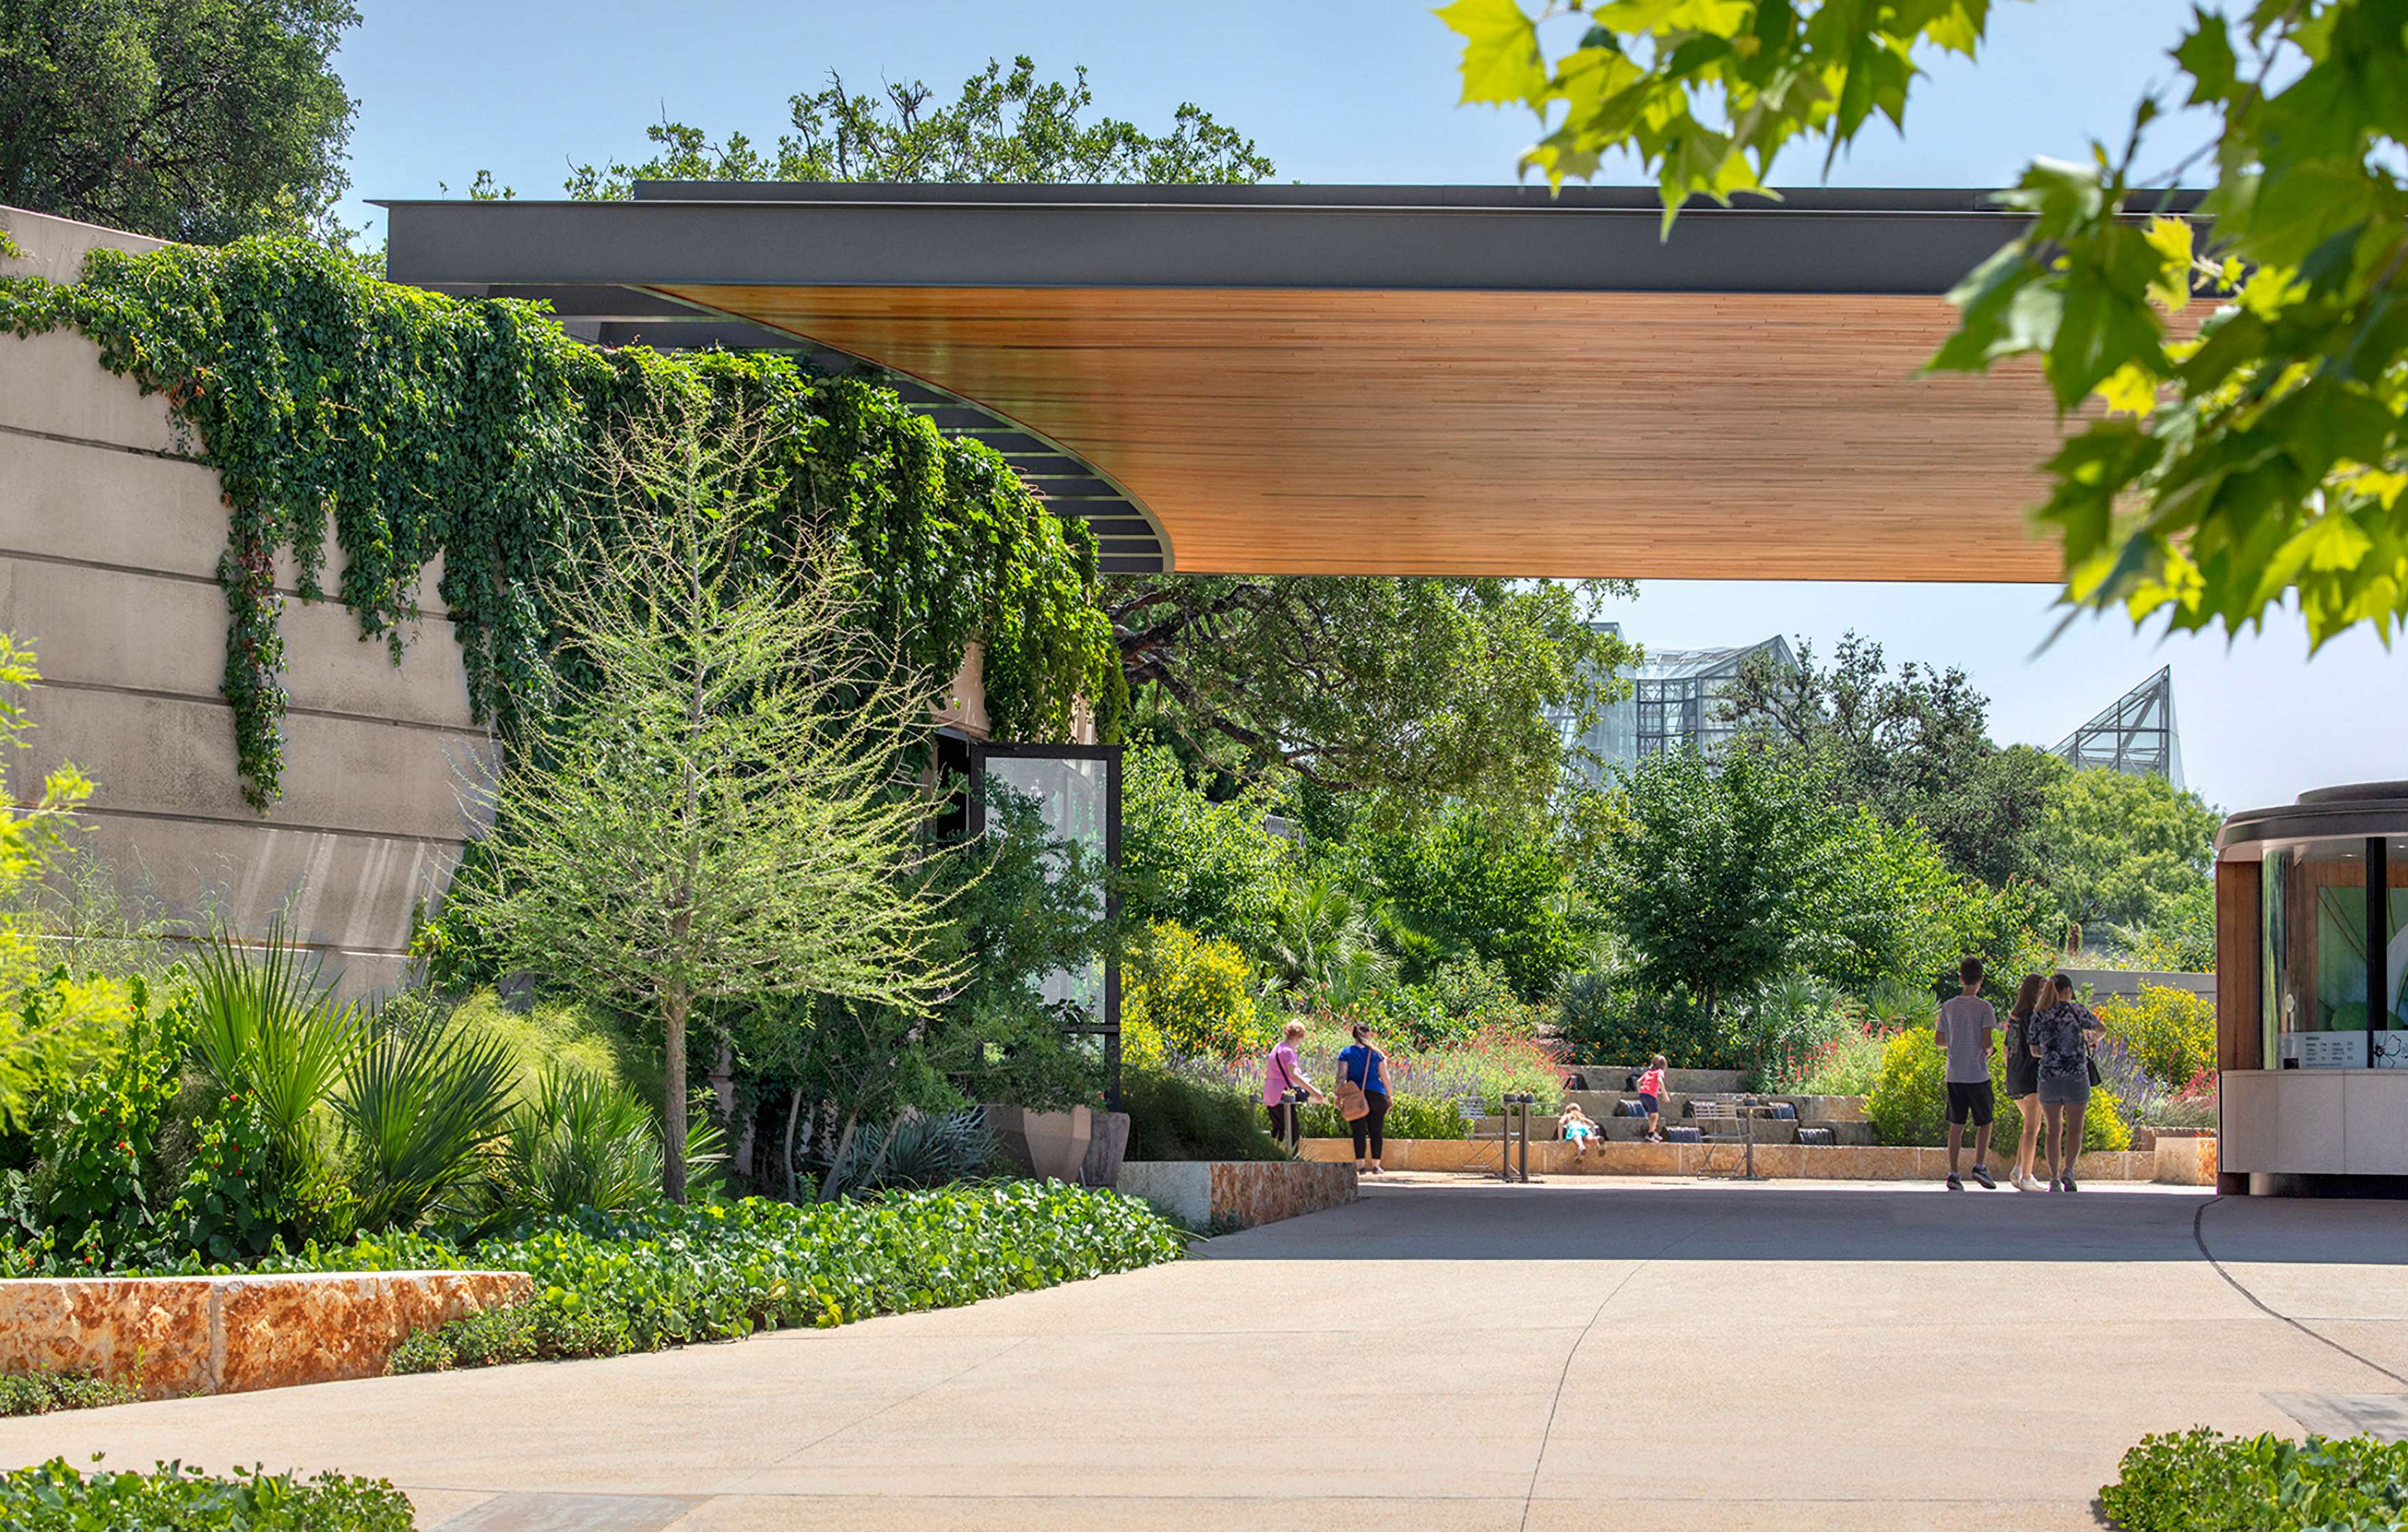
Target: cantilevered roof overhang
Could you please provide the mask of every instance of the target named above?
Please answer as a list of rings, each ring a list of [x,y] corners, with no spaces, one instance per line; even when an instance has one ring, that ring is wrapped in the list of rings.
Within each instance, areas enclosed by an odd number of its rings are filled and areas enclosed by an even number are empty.
[[[1110,568],[1125,570],[2043,581],[2060,566],[2026,523],[2060,427],[2034,375],[1928,376],[1918,368],[1954,326],[1942,294],[2020,226],[1976,191],[1803,191],[1774,203],[1686,211],[1665,241],[1653,192],[1490,188],[928,186],[645,182],[630,203],[390,202],[392,278],[444,292],[549,298],[574,332],[601,343],[782,345],[826,365],[883,368],[945,427],[977,431],[1008,453],[1057,510],[1096,523]]]

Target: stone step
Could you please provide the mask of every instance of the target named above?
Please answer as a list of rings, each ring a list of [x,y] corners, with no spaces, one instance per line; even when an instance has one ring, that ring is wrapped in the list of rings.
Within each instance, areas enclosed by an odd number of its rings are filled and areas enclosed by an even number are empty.
[[[1792,1121],[1758,1118],[1754,1124],[1754,1138],[1759,1144],[1798,1144],[1800,1126],[1815,1126],[1832,1129],[1835,1144],[1871,1145],[1873,1138],[1870,1123],[1860,1120]],[[1644,1142],[1646,1127],[1645,1118],[1617,1118],[1594,1114],[1605,1142]],[[1709,1138],[1740,1139],[1740,1124],[1736,1122],[1685,1119],[1675,1113],[1665,1118],[1665,1126],[1699,1126],[1709,1130]],[[1533,1115],[1528,1129],[1533,1144],[1561,1138],[1561,1118]],[[1505,1119],[1491,1115],[1469,1120],[1473,1138],[1493,1142],[1503,1126]]]
[[[1787,1103],[1797,1110],[1799,1121],[1810,1124],[1828,1124],[1864,1121],[1863,1097],[1777,1095],[1758,1098]],[[1611,1117],[1618,1101],[1636,1098],[1635,1092],[1616,1091],[1566,1092],[1563,1100],[1578,1104],[1591,1116],[1602,1121]],[[1668,1120],[1688,1121],[1683,1110],[1685,1103],[1697,1100],[1727,1100],[1743,1094],[1735,1091],[1688,1092],[1675,1090],[1659,1099],[1659,1106]]]
[[[1607,1175],[1729,1177],[1745,1167],[1746,1153],[1741,1144],[1613,1143],[1591,1146],[1584,1157],[1576,1156],[1570,1144],[1532,1140],[1527,1160],[1533,1176]],[[1926,1147],[1757,1145],[1755,1169],[1762,1177],[1855,1181],[1940,1181],[1946,1172],[1946,1150]],[[2218,1165],[2214,1138],[2164,1138],[2152,1151],[2085,1153],[2077,1169],[2085,1180],[2139,1181],[2213,1187]],[[1500,1152],[1496,1141],[1389,1139],[1383,1157],[1388,1169],[1494,1174]],[[1344,1140],[1310,1138],[1303,1141],[1304,1158],[1328,1162],[1352,1161],[1352,1145]],[[2013,1196],[2002,1186],[1999,1192],[1970,1195]]]

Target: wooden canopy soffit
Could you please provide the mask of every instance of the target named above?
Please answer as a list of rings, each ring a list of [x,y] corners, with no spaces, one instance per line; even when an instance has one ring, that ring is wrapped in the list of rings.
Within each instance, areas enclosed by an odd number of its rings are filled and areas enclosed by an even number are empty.
[[[2038,379],[2016,371],[1987,378],[1923,375],[1919,367],[1955,325],[1953,309],[1929,295],[674,284],[662,294],[830,346],[982,405],[1084,460],[1153,514],[1177,569],[1189,572],[2005,581],[2055,580],[2059,558],[2027,525],[2058,428]]]
[[[393,277],[444,292],[539,297],[595,344],[776,346],[813,365],[882,369],[915,409],[996,445],[1056,511],[1095,526],[1108,570],[2042,582],[2059,577],[2058,554],[2028,526],[2060,428],[2041,381],[2026,368],[1977,379],[1920,371],[1955,322],[1942,294],[2022,226],[1982,191],[1867,189],[1787,191],[1780,203],[1688,210],[1665,239],[1653,191],[1414,187],[1005,187],[640,183],[629,203],[390,203]]]

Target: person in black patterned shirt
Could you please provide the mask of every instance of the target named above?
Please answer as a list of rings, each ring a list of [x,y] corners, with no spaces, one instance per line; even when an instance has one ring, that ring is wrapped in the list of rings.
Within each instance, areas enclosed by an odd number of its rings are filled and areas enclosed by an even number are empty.
[[[2026,1024],[2026,1038],[2038,1066],[2038,1096],[2051,1147],[2051,1191],[2077,1192],[2072,1167],[2080,1149],[2090,1088],[2088,1042],[2091,1037],[2103,1034],[2105,1028],[2093,1012],[2075,999],[2072,981],[2061,971],[2053,976],[2046,1004]]]

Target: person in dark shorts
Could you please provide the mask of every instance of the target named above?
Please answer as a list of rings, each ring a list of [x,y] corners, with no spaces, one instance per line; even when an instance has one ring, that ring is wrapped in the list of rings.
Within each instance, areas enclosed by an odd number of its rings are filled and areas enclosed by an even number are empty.
[[[2089,1039],[2104,1032],[2104,1025],[2089,1009],[2077,1000],[2071,977],[2060,971],[2052,978],[2048,1002],[2028,1024],[2029,1045],[2038,1063],[2038,1101],[2049,1125],[2051,1175],[2047,1190],[2071,1193],[2078,1190],[2073,1171],[2083,1140],[2089,1090]]]
[[[1959,965],[1961,994],[1941,1004],[1935,1022],[1935,1038],[1945,1052],[1945,1084],[1949,1170],[1945,1184],[1951,1192],[1964,1189],[1957,1167],[1965,1127],[1970,1119],[1976,1131],[1971,1177],[1985,1189],[1997,1186],[1985,1165],[1994,1114],[1994,1093],[1990,1072],[1990,1050],[1999,1021],[1991,1005],[1979,995],[1985,970],[1981,958],[1968,955]]]
[[[2003,1067],[2005,1095],[2017,1106],[2021,1120],[2021,1136],[2009,1183],[2019,1191],[2037,1192],[2046,1189],[2033,1172],[2043,1115],[2038,1098],[2038,1062],[2031,1050],[2029,1024],[2047,997],[2046,980],[2039,974],[2026,975],[2009,1013],[2005,1028]]]
[[[1654,1055],[1646,1069],[1641,1072],[1637,1081],[1639,1098],[1648,1120],[1647,1136],[1650,1141],[1663,1141],[1660,1124],[1660,1102],[1664,1094],[1668,1064],[1667,1057],[1660,1053]]]

